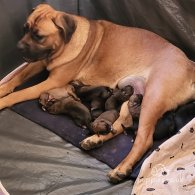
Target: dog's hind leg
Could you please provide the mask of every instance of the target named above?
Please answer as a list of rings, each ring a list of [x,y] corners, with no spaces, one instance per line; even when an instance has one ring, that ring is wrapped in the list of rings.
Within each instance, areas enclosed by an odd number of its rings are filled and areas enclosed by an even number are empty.
[[[127,126],[131,126],[132,122],[132,118],[130,114],[129,115],[128,105],[128,101],[124,102],[121,108],[119,118],[114,122],[113,127],[114,133],[111,132],[105,135],[98,135],[96,134],[87,138],[83,140],[80,144],[83,149],[88,150],[99,147],[100,146],[105,142],[119,134],[123,132],[124,130],[123,126],[121,125]]]
[[[117,183],[126,178],[131,172],[133,167],[140,159],[143,155],[153,144],[153,135],[157,121],[166,111],[170,110],[183,103],[191,97],[190,87],[190,82],[183,82],[181,74],[181,79],[179,76],[173,80],[173,77],[164,79],[159,81],[157,76],[157,79],[153,78],[152,82],[149,82],[146,87],[146,91],[143,100],[141,108],[141,112],[140,116],[139,125],[136,138],[133,146],[130,152],[122,162],[113,170],[107,175],[112,183]],[[177,82],[171,85],[172,81]]]
[[[113,170],[108,174],[109,180],[113,183],[117,183],[125,179],[131,173],[132,169],[135,164],[146,151],[152,146],[153,142],[153,135],[155,127],[155,123],[156,123],[158,116],[160,119],[160,117],[163,112],[161,109],[156,109],[159,105],[160,104],[159,100],[155,102],[150,98],[144,98],[142,105],[142,108],[139,122],[139,126],[135,140],[132,148],[130,152],[122,162]]]

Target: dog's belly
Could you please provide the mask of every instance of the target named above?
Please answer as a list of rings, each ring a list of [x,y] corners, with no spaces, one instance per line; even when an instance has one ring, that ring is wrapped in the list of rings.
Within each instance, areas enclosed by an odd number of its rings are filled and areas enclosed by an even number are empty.
[[[145,83],[147,80],[149,76],[151,70],[150,66],[143,68],[135,65],[133,68],[131,65],[127,66],[129,65],[124,66],[119,64],[120,65],[106,67],[106,65],[92,66],[80,72],[75,79],[79,80],[85,84],[94,85],[102,85],[110,87],[116,87],[119,82],[122,83],[119,85],[124,85],[124,84],[129,82],[129,85],[133,84],[133,80],[134,80],[140,81],[141,83]],[[143,92],[142,86],[140,92]],[[132,79],[129,78],[134,78],[132,81]]]
[[[120,80],[119,80],[118,84],[117,84],[119,88],[123,88],[128,85],[131,85],[134,89],[134,94],[141,94],[143,95],[145,91],[146,79],[144,77],[140,76],[128,76],[124,78],[123,78]]]

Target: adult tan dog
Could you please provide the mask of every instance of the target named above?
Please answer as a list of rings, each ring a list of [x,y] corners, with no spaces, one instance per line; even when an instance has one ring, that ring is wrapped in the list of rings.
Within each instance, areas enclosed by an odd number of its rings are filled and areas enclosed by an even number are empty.
[[[22,101],[38,98],[41,93],[56,87],[62,87],[72,80],[79,80],[85,84],[96,85],[103,85],[113,87],[124,78],[128,76],[137,76],[141,77],[145,80],[146,86],[141,111],[139,126],[136,139],[133,147],[131,151],[123,161],[113,170],[109,173],[109,177],[112,182],[118,182],[125,178],[130,172],[133,166],[153,143],[152,137],[157,120],[168,110],[175,108],[179,105],[195,98],[195,68],[194,63],[190,61],[182,51],[155,34],[147,31],[135,28],[124,27],[105,21],[90,21],[84,18],[56,11],[51,6],[44,4],[40,4],[29,16],[25,25],[25,35],[19,42],[18,46],[22,51],[29,65],[8,82],[0,87],[0,109],[11,106]],[[112,127],[118,132],[115,134],[110,133],[106,135],[94,135],[84,140],[80,145],[85,149],[90,149],[124,131],[120,124],[131,123],[131,118],[128,111],[127,101],[122,106],[119,118]],[[18,85],[45,68],[51,72],[48,79],[38,85],[16,92],[9,94]]]

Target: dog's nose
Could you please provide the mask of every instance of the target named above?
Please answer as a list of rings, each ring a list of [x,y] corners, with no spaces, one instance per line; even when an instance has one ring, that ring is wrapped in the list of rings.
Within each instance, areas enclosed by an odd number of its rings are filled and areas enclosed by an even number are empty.
[[[17,45],[17,47],[18,49],[24,51],[27,47],[28,49],[28,44],[22,41],[19,41]]]

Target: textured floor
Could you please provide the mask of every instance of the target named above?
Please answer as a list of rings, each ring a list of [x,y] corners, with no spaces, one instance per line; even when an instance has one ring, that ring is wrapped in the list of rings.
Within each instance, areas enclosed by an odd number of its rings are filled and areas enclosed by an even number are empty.
[[[0,112],[0,180],[10,194],[17,195],[45,194],[58,195],[86,194],[107,195],[115,194],[126,195],[130,195],[133,183],[131,180],[117,185],[113,185],[108,182],[106,175],[110,168],[82,151],[63,140],[59,137],[46,129],[28,120],[8,109]]]

